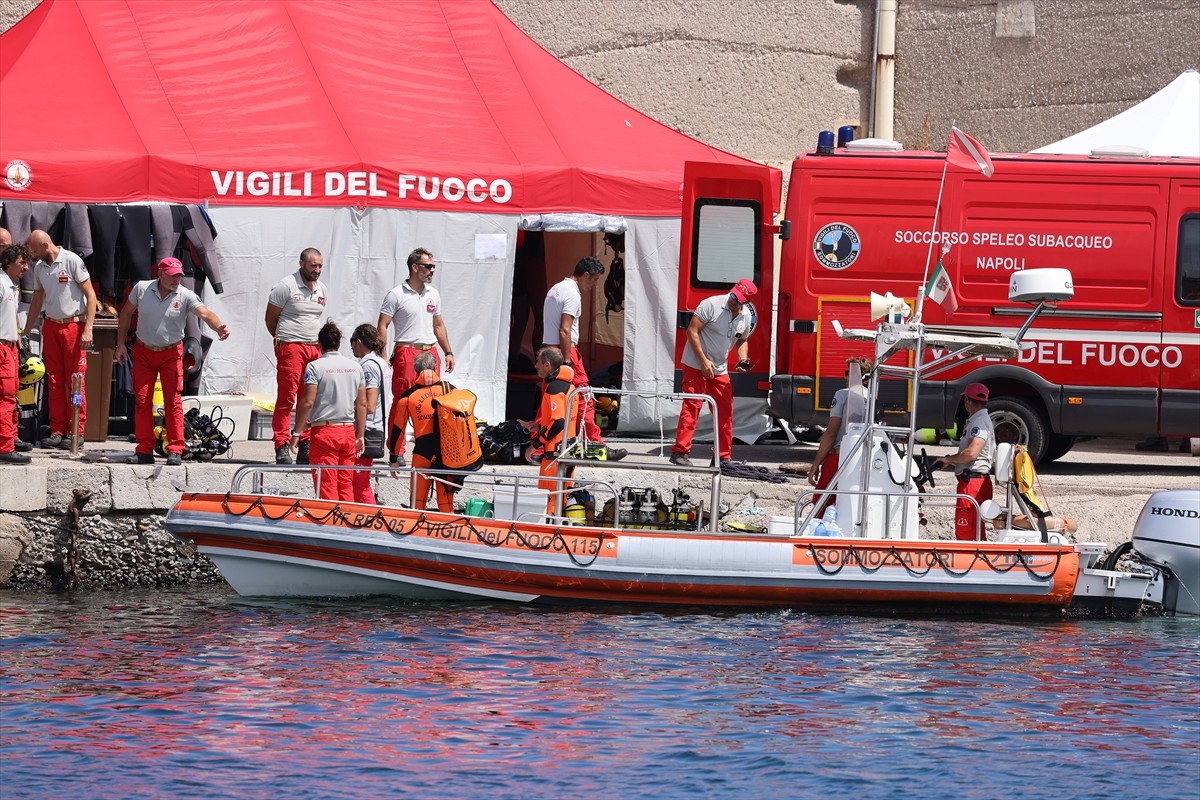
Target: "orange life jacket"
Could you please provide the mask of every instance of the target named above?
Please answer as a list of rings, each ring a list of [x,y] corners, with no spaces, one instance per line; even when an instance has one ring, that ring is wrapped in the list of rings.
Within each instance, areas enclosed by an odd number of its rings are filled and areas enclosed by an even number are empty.
[[[434,429],[434,413],[433,398],[440,396],[453,387],[440,381],[439,376],[432,370],[425,370],[418,375],[415,383],[397,398],[394,405],[391,434],[389,438],[389,444],[393,444],[411,418],[414,431],[413,454],[432,460],[439,452],[439,441]]]
[[[536,442],[542,445],[547,455],[555,454],[565,436],[569,439],[575,437],[577,430],[576,421],[577,415],[572,415],[571,420],[566,419],[567,396],[572,387],[573,373],[572,369],[564,363],[554,375],[548,377],[544,383],[541,404],[537,418],[538,428],[535,437]]]

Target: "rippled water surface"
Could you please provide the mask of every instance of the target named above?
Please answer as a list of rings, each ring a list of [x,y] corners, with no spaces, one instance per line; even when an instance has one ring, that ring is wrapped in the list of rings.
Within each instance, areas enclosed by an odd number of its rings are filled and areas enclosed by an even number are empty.
[[[1,593],[0,798],[530,798],[865,797],[976,798],[1194,798],[1200,795],[1200,628],[1196,620],[1046,623],[870,619],[781,612],[728,613],[535,609],[506,605],[412,605],[389,601],[254,601],[215,589],[66,596]]]

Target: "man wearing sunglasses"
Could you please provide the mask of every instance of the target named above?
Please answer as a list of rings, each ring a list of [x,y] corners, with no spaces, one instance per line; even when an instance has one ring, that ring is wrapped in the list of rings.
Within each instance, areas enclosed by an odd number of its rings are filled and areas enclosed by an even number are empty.
[[[454,355],[449,345],[447,331],[442,317],[440,292],[431,285],[437,265],[432,254],[424,248],[416,248],[407,258],[409,277],[388,292],[383,301],[377,325],[380,337],[386,340],[389,325],[394,325],[392,355],[392,387],[393,407],[389,411],[389,421],[394,414],[397,400],[415,383],[417,376],[414,366],[417,355],[430,351],[435,359],[434,373],[452,373],[455,364]],[[401,430],[391,452],[391,464],[406,465],[404,456],[406,445],[405,432]],[[444,370],[437,349],[439,345],[445,357]]]

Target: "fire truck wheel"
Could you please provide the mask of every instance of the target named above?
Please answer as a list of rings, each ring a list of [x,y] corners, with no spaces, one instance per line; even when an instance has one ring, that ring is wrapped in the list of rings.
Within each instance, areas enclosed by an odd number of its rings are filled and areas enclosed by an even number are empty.
[[[1073,447],[1077,440],[1076,437],[1062,434],[1051,433],[1048,442],[1045,454],[1042,462],[1047,463],[1058,460],[1067,454]]]
[[[1046,455],[1050,437],[1048,424],[1040,411],[1031,403],[1023,398],[1013,397],[992,398],[987,407],[994,426],[997,442],[1009,442],[1024,445],[1035,464],[1041,463]]]

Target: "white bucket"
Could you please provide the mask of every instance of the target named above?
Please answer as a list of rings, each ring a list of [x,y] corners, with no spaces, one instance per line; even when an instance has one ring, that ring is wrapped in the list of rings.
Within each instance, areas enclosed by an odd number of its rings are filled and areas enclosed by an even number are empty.
[[[494,515],[495,519],[542,523],[546,522],[546,513],[549,495],[547,490],[528,486],[496,485],[493,490]]]
[[[770,516],[768,523],[768,534],[775,535],[792,536],[795,530],[796,520],[791,516]]]

